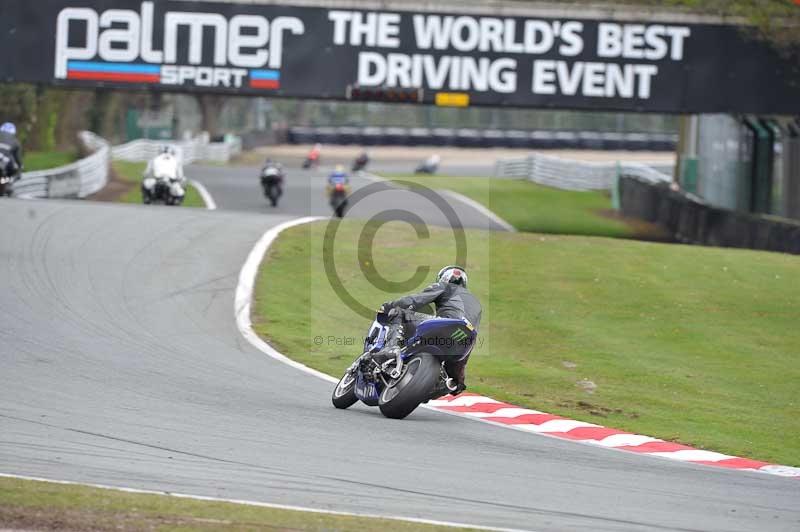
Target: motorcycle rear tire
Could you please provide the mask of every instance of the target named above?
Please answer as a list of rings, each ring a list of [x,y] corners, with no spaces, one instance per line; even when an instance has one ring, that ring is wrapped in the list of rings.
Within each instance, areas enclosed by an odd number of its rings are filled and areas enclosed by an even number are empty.
[[[348,372],[346,372],[335,388],[332,394],[332,404],[339,409],[346,409],[348,408],[358,401],[358,400],[355,394],[355,387],[356,381],[355,377]],[[347,377],[353,380],[348,384],[347,384],[344,390],[340,390],[340,387]]]
[[[379,399],[379,409],[385,417],[395,419],[403,419],[415,410],[420,404],[429,399],[440,375],[440,364],[433,355],[422,353],[412,357],[406,361],[404,371],[400,378],[393,382],[391,386],[384,388]],[[401,386],[400,390],[396,390],[397,386]],[[395,394],[389,397],[391,393]]]
[[[272,207],[276,207],[278,203],[278,200],[280,196],[277,186],[274,186],[269,188],[267,195],[268,198]]]

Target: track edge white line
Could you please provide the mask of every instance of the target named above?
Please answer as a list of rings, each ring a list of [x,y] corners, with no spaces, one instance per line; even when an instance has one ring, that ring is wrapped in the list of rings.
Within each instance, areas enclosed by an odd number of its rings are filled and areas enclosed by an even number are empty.
[[[5,473],[0,472],[0,477],[39,482],[45,482],[57,484],[81,486],[107,490],[146,495],[156,495],[209,502],[219,502],[281,510],[315,513],[338,516],[393,520],[437,526],[460,528],[469,528],[497,532],[527,532],[520,529],[490,527],[453,522],[433,520],[420,518],[341,511],[265,502],[240,499],[233,499],[136,488],[46,478]]]
[[[191,179],[189,181],[191,185],[195,187],[203,200],[205,204],[207,210],[216,210],[217,206],[212,196],[205,186],[201,182]]]
[[[460,193],[447,189],[442,189],[437,191],[444,194],[445,194],[471,207],[490,219],[495,223],[503,228],[506,232],[517,232],[516,228],[484,205]]]
[[[447,189],[435,189],[436,192],[446,195],[474,209],[508,232],[517,232],[516,228],[494,212],[484,205],[460,193]],[[359,176],[375,182],[381,181],[393,184],[391,179],[382,177],[373,173],[362,171]],[[398,188],[405,188],[399,185]],[[402,181],[402,177],[397,179]]]

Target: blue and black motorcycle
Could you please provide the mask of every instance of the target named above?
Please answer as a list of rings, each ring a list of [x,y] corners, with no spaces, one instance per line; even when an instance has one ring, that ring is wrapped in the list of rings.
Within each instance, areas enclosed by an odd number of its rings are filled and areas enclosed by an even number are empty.
[[[378,406],[385,417],[399,419],[405,418],[422,403],[448,393],[448,376],[445,369],[445,362],[462,360],[469,356],[477,337],[477,332],[472,324],[466,319],[432,318],[421,323],[412,331],[408,331],[408,338],[396,358],[380,363],[371,356],[383,348],[389,328],[387,315],[379,311],[364,341],[364,352],[346,371],[331,395],[333,404],[336,408],[347,409],[359,400],[369,406]]]

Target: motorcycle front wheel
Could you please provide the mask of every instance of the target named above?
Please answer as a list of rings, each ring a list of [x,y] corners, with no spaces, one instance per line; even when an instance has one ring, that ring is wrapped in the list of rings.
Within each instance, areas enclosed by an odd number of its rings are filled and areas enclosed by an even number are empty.
[[[352,372],[347,371],[334,389],[332,396],[332,402],[335,407],[339,409],[345,409],[350,407],[358,400],[355,394],[356,377]]]
[[[409,358],[406,362],[400,377],[392,381],[383,390],[379,399],[379,408],[384,416],[393,419],[403,419],[411,413],[424,401],[428,400],[440,374],[440,365],[432,354],[422,353]]]

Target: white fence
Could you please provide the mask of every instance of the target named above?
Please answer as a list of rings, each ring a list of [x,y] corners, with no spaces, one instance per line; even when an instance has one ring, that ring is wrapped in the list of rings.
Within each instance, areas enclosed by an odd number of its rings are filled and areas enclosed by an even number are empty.
[[[184,164],[190,164],[197,161],[227,162],[234,156],[240,153],[242,149],[241,138],[235,137],[229,141],[218,143],[210,143],[207,135],[202,135],[193,139],[179,142],[169,142],[141,139],[129,142],[112,148],[112,159],[138,162],[149,161],[158,154],[159,148],[167,144],[176,148]]]
[[[23,173],[22,178],[13,185],[14,196],[25,198],[83,198],[101,189],[107,184],[110,159],[110,146],[105,140],[90,132],[82,132],[78,135],[80,141],[88,151],[93,152],[88,157],[67,165],[57,168]]]
[[[532,154],[526,157],[510,159],[501,159],[496,162],[495,176],[509,178],[527,179],[539,184],[569,190],[611,190],[619,174],[636,175],[651,181],[671,181],[672,166],[661,163],[652,164],[624,162],[614,163],[594,163],[564,159],[552,156],[539,154]]]
[[[165,142],[146,140],[137,140],[119,146],[111,147],[105,140],[91,132],[84,131],[79,134],[79,140],[91,154],[85,158],[70,164],[56,168],[30,172],[24,172],[22,178],[14,184],[13,190],[16,197],[25,198],[84,198],[102,189],[108,183],[110,163],[112,159],[132,161],[148,161],[157,155],[159,147]],[[207,135],[202,135],[194,139],[170,144],[178,148],[186,165],[199,160],[226,162],[235,155],[241,152],[241,140],[237,137],[232,140],[221,143],[210,143]]]

